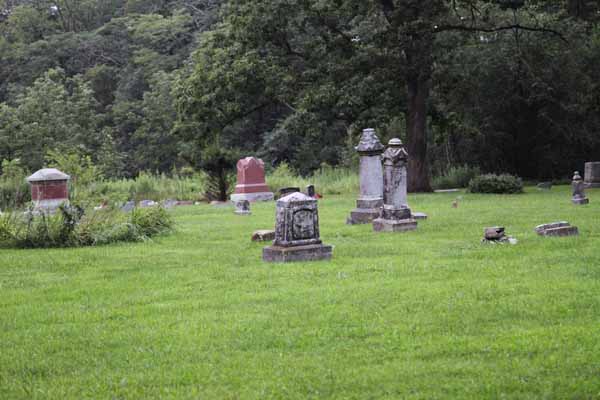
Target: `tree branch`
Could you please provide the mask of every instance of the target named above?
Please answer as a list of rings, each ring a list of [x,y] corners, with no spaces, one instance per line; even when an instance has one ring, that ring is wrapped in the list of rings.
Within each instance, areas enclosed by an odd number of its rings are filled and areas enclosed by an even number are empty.
[[[552,34],[558,37],[566,43],[569,43],[567,39],[559,32],[555,30],[547,28],[540,28],[524,26],[519,24],[514,24],[492,28],[487,28],[474,26],[456,25],[441,25],[435,27],[433,33],[438,33],[446,31],[459,31],[474,32],[493,33],[502,31],[520,29],[526,31],[548,33]]]

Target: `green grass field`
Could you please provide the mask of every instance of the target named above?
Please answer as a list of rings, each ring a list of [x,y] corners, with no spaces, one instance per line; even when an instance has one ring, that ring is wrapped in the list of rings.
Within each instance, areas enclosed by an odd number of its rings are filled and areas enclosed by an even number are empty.
[[[457,210],[450,207],[456,194],[410,195],[411,209],[429,214],[414,233],[374,234],[370,225],[348,226],[344,224],[356,196],[328,196],[320,201],[321,232],[324,243],[336,245],[332,262],[266,264],[261,261],[262,244],[250,242],[251,231],[274,226],[274,204],[256,204],[250,217],[235,216],[230,209],[201,206],[176,209],[177,233],[145,243],[91,248],[23,251],[0,250],[0,399],[146,399],[151,398],[248,399],[525,398],[587,399],[600,397],[600,191],[588,191],[590,206],[572,207],[568,187],[555,187],[550,193],[528,189],[524,196],[464,195]],[[540,238],[532,231],[536,225],[564,219],[580,228],[579,238]],[[508,234],[519,238],[518,246],[480,245],[484,226],[505,225]]]

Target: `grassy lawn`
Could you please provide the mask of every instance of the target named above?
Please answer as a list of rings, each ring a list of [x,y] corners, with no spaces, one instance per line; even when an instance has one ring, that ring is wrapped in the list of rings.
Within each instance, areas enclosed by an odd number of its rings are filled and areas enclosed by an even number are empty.
[[[344,223],[356,196],[328,196],[320,202],[321,232],[324,243],[335,245],[333,262],[266,264],[261,261],[262,244],[249,242],[252,231],[274,226],[274,203],[253,205],[253,216],[240,218],[229,209],[201,206],[176,209],[177,233],[148,243],[64,250],[0,251],[0,399],[49,399],[116,398],[279,399],[492,398],[600,398],[600,190],[588,191],[590,206],[571,206],[568,187],[554,187],[550,193],[529,189],[523,196],[464,195],[457,210],[450,207],[456,194],[410,195],[411,209],[429,214],[415,233],[374,234],[370,225],[349,227]],[[565,219],[580,228],[579,238],[540,238],[532,231],[536,225]],[[520,240],[517,246],[480,245],[484,226],[500,225]]]

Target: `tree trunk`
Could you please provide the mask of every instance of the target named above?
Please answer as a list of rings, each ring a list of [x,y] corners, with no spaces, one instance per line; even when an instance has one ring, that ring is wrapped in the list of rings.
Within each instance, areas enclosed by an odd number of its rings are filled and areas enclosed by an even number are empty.
[[[408,109],[407,118],[407,150],[409,155],[408,170],[408,192],[431,192],[432,190],[430,183],[429,170],[427,159],[427,101],[429,97],[429,91],[430,79],[419,74],[415,76],[409,76],[407,80]]]

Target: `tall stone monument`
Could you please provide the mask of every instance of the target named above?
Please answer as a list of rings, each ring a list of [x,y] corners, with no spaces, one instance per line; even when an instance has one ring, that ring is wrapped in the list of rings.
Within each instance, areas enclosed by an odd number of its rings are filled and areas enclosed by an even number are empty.
[[[592,188],[600,188],[600,162],[585,162],[584,181],[586,186]]]
[[[274,199],[274,194],[270,192],[265,180],[264,163],[262,160],[252,157],[247,157],[238,161],[237,166],[237,182],[234,194],[231,195],[231,201],[235,203],[242,200],[247,200],[251,202],[262,201],[270,201]]]
[[[276,204],[276,220],[275,239],[272,246],[264,247],[263,252],[263,260],[269,262],[279,262],[310,261],[328,259],[332,257],[332,246],[322,244],[319,231],[318,211],[317,200],[310,197],[300,192],[295,192],[278,200]]]
[[[573,195],[572,200],[573,204],[579,205],[588,204],[589,200],[585,195],[585,185],[581,176],[578,171],[575,171],[572,183]]]
[[[70,176],[54,168],[40,169],[26,179],[29,184],[31,189],[31,196],[35,211],[48,212],[54,212],[61,204],[69,202],[69,197],[68,184]]]
[[[350,212],[350,216],[347,220],[347,224],[363,224],[370,223],[375,219],[379,217],[381,207],[383,206],[383,173],[381,161],[381,155],[384,151],[384,147],[377,136],[374,129],[365,129],[362,134],[361,139],[356,149],[360,157],[359,175],[360,185],[360,191],[359,196],[356,202],[357,208]]]
[[[401,140],[396,137],[389,142],[388,147],[383,155],[384,171],[384,188],[383,205],[380,216],[373,221],[373,227],[375,232],[401,232],[417,229],[417,221],[412,218],[411,211],[407,203],[407,169],[408,155]]]

